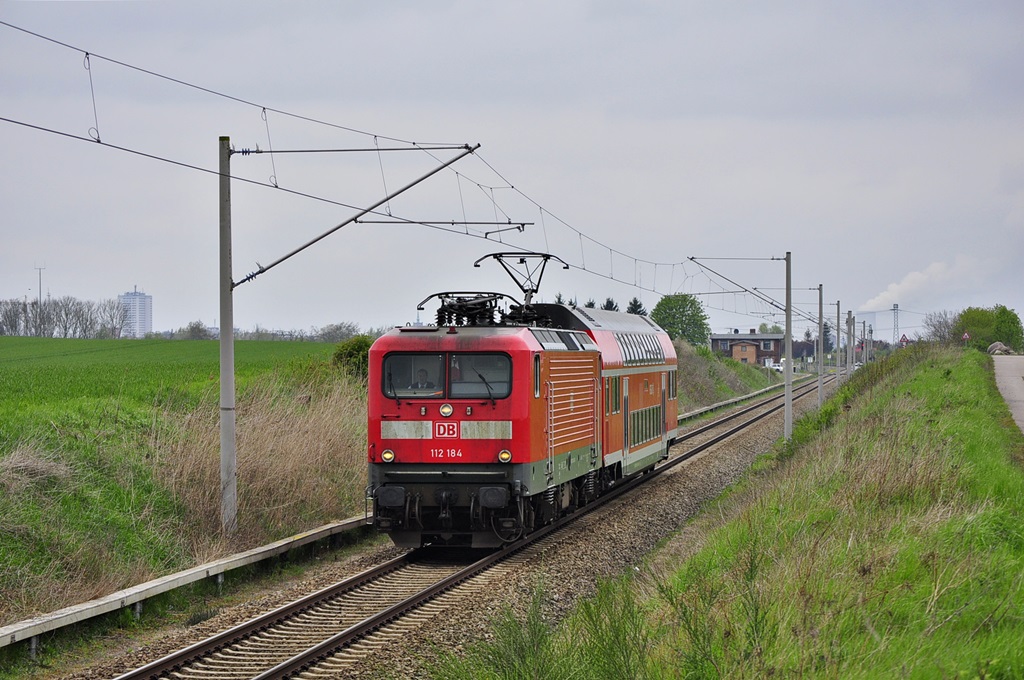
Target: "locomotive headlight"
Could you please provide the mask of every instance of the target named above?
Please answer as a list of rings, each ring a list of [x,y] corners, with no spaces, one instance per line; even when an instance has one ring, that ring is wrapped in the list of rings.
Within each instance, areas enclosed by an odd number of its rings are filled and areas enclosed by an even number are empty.
[[[393,462],[395,458],[395,454],[393,450],[385,449],[381,454],[381,458],[383,462],[388,463]]]
[[[509,463],[512,459],[512,453],[508,450],[503,450],[499,452],[498,457],[499,461],[503,463]]]
[[[440,407],[439,411],[442,416],[447,418],[451,416],[454,410],[451,404],[445,403]]]

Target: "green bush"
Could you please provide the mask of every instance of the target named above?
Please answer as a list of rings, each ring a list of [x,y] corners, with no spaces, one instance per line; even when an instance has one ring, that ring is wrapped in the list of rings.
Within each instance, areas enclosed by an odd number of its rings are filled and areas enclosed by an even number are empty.
[[[354,376],[365,379],[368,373],[368,352],[374,340],[371,336],[363,334],[354,336],[338,344],[332,358],[333,363],[347,371]]]

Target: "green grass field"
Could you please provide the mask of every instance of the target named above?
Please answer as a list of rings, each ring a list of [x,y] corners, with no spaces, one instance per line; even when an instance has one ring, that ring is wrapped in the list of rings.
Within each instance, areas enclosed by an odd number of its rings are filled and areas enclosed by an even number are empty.
[[[147,409],[157,403],[171,403],[180,408],[193,406],[219,388],[219,343],[214,341],[122,340],[76,340],[0,337],[0,452],[28,433],[41,434],[49,421],[61,419],[62,411],[80,415],[91,410],[102,411],[103,404],[114,401],[126,407],[141,406]],[[311,357],[327,360],[333,349],[332,345],[315,343],[242,341],[235,344],[236,379],[240,390],[253,376],[279,368],[291,361]]]
[[[208,525],[215,510],[206,511],[182,492],[196,486],[193,470],[180,468],[179,461],[199,459],[193,467],[216,474],[216,430],[219,394],[219,347],[216,341],[114,340],[70,340],[0,337],[0,625],[30,614],[85,600],[193,563],[196,558],[195,530]],[[239,341],[235,350],[241,419],[270,410],[266,404],[289,394],[324,392],[332,344]],[[308,415],[280,409],[300,427]],[[269,532],[299,531],[282,519]],[[262,463],[251,455],[242,461],[249,470]],[[340,427],[340,416],[328,416]],[[251,394],[272,395],[259,400]]]

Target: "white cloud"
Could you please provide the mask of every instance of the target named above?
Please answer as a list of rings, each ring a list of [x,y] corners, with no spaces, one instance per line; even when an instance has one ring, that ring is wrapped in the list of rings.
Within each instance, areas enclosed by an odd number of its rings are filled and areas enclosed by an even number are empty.
[[[942,262],[933,262],[921,271],[908,272],[899,282],[889,284],[884,291],[860,305],[858,309],[875,311],[891,308],[894,303],[907,307],[927,305],[929,301],[947,299],[953,294],[971,287],[986,268],[983,261],[973,257],[960,255],[956,257],[952,263]]]

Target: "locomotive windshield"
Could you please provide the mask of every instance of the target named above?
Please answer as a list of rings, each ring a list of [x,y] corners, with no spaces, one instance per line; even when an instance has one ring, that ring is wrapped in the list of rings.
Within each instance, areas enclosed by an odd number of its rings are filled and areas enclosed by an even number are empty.
[[[492,353],[391,353],[384,358],[382,369],[382,390],[386,397],[403,399],[428,398],[500,399],[510,395],[512,380],[510,359],[506,354]]]

